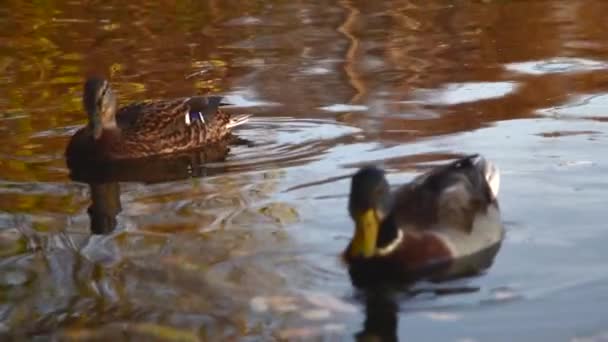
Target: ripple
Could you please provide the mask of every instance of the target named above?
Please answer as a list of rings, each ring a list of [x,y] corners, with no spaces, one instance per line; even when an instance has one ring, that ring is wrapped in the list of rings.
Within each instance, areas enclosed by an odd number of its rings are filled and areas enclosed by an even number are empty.
[[[228,21],[223,24],[225,26],[255,26],[263,24],[263,22],[260,18],[252,16],[243,16],[241,17],[235,18]]]
[[[369,109],[367,106],[361,105],[338,104],[332,104],[334,105],[323,106],[325,107],[320,107],[320,109],[331,112],[336,112],[361,111],[365,111]]]
[[[581,95],[577,96],[568,102],[562,105],[538,110],[537,113],[541,115],[565,118],[574,118],[593,119],[599,121],[603,121],[608,120],[608,94],[589,94],[587,95]]]
[[[603,62],[588,59],[578,58],[566,58],[559,57],[550,59],[506,64],[505,69],[515,72],[533,75],[539,75],[561,73],[575,73],[606,69],[608,68],[608,64]]]
[[[259,107],[276,106],[280,106],[280,103],[264,101],[255,99],[256,96],[249,90],[240,90],[225,95],[224,97],[226,101],[232,105],[230,107],[246,108],[247,107]]]
[[[321,66],[310,66],[310,67],[302,69],[300,74],[316,76],[317,75],[324,75],[332,73],[332,69]]]
[[[419,90],[414,94],[426,103],[438,105],[453,105],[490,99],[503,97],[513,92],[518,88],[515,82],[467,82],[463,83],[453,83],[447,84],[440,89],[434,90]]]
[[[231,171],[255,170],[270,167],[274,168],[295,165],[299,165],[308,161],[320,159],[325,152],[332,147],[341,139],[360,132],[358,128],[341,124],[331,120],[282,118],[253,118],[245,129],[238,132],[239,137],[256,142],[252,147],[238,147],[233,150],[228,161],[222,163],[222,165],[229,167]]]

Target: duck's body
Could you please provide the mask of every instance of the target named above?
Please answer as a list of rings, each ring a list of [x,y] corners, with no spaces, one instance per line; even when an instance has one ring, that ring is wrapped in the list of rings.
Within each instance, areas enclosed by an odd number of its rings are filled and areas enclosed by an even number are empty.
[[[68,145],[66,152],[68,162],[78,160],[88,160],[107,161],[142,158],[191,150],[223,141],[229,137],[232,128],[247,121],[248,115],[232,116],[220,110],[222,97],[216,96],[201,96],[167,100],[151,101],[127,105],[117,110],[116,100],[106,80],[91,78],[85,84],[83,103],[89,115],[89,123],[74,135]]]
[[[504,236],[497,200],[499,178],[498,171],[492,164],[477,155],[465,157],[447,165],[438,167],[416,178],[410,183],[390,194],[383,171],[372,167],[363,168],[353,177],[349,207],[350,212],[357,226],[354,237],[344,253],[344,258],[354,279],[359,283],[385,278],[409,280],[430,275],[434,278],[460,276],[481,271],[490,266]]]

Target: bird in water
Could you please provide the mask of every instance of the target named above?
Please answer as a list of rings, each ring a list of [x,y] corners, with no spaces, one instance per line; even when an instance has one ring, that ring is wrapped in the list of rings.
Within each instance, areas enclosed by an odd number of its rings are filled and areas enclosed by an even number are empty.
[[[232,137],[231,131],[235,127],[247,122],[251,115],[230,115],[219,108],[225,104],[220,96],[197,96],[166,100],[156,100],[129,104],[119,108],[116,97],[108,81],[101,78],[93,77],[86,80],[84,85],[83,104],[88,116],[88,124],[76,132],[67,146],[66,153],[68,164],[83,161],[109,162],[117,160],[136,159],[197,149],[210,145],[229,141]]]
[[[354,235],[343,254],[343,259],[348,266],[351,279],[356,286],[368,286],[381,281],[411,281],[428,276],[436,279],[457,277],[477,273],[491,265],[504,236],[497,199],[499,184],[499,171],[493,164],[479,155],[471,155],[437,167],[415,178],[409,183],[391,192],[383,170],[373,166],[362,167],[352,178],[349,200],[349,212],[355,224]]]

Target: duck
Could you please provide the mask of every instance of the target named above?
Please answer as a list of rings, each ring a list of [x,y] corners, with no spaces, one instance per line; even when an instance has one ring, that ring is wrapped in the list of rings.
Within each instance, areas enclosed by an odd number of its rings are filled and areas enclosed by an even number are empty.
[[[387,281],[409,282],[421,279],[438,281],[462,277],[478,273],[490,267],[499,249],[505,233],[501,218],[497,197],[500,183],[500,174],[497,166],[478,154],[472,154],[433,168],[415,178],[410,182],[391,192],[384,170],[373,165],[363,166],[352,176],[348,205],[348,211],[355,225],[354,234],[342,254],[342,259],[346,264],[353,283],[357,286],[368,286]]]
[[[83,106],[88,115],[88,123],[74,134],[67,145],[66,154],[68,165],[83,161],[109,162],[118,160],[137,159],[203,148],[208,145],[225,142],[231,138],[232,129],[247,122],[251,115],[246,114],[233,116],[219,109],[226,104],[221,96],[197,96],[132,103],[119,108],[116,97],[109,82],[103,78],[94,76],[88,78],[84,84],[83,95]]]

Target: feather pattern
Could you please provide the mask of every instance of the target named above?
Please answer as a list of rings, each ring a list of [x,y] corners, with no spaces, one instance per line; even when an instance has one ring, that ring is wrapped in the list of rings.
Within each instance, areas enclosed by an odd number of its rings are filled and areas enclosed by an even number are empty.
[[[103,160],[133,159],[190,150],[221,142],[230,137],[235,122],[241,124],[247,121],[249,115],[232,116],[219,108],[224,105],[220,96],[196,96],[169,100],[160,100],[132,103],[114,111],[103,108],[90,110],[89,124],[78,131],[71,140],[66,151],[68,158],[94,157]],[[94,137],[91,115],[100,115],[104,123],[99,137]],[[85,98],[92,98],[101,103],[93,94],[88,94]],[[110,92],[100,92],[99,96],[111,96]],[[86,108],[94,108],[93,104]],[[112,103],[108,100],[102,103]]]
[[[394,220],[398,226],[405,226],[415,229],[431,229],[438,226],[450,226],[470,233],[475,213],[485,210],[486,206],[495,200],[491,190],[484,176],[485,174],[479,163],[484,160],[477,155],[471,155],[443,166],[438,167],[416,178],[410,183],[400,188],[394,195],[394,201],[398,207],[395,211]]]

